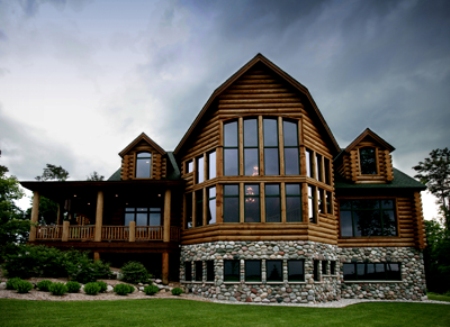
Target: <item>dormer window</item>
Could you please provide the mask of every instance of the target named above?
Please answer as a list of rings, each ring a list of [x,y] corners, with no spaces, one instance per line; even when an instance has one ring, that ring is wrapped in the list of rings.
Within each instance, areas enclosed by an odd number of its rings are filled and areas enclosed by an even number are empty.
[[[147,152],[141,152],[137,154],[136,159],[136,175],[135,173],[136,178],[151,178],[151,165],[152,157],[151,153]]]
[[[375,148],[371,147],[364,147],[359,150],[360,158],[360,162],[361,174],[366,175],[375,175],[378,173],[377,168],[376,156],[376,152]]]

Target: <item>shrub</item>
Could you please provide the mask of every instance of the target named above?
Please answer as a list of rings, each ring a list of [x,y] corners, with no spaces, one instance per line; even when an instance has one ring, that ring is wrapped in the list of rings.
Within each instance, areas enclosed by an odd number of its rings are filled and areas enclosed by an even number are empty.
[[[181,288],[177,287],[175,288],[174,288],[171,290],[172,294],[178,296],[183,293],[183,290]]]
[[[28,293],[32,288],[33,290],[33,284],[27,281],[23,280],[19,281],[16,286],[18,287],[17,288],[18,293]]]
[[[107,285],[106,283],[102,281],[98,281],[97,283],[100,287],[100,291],[98,292],[102,293],[106,291],[107,289]]]
[[[93,260],[88,257],[87,253],[73,250],[65,254],[66,269],[69,277],[73,280],[83,283],[95,282],[99,278],[108,278],[111,273],[110,269],[108,264],[104,263],[99,260],[94,262]]]
[[[159,288],[155,285],[149,285],[144,288],[144,291],[147,296],[148,295],[153,295],[159,292]]]
[[[117,284],[114,288],[114,292],[118,294],[119,295],[126,295],[133,292],[134,291],[134,287],[128,284],[123,284]]]
[[[67,288],[65,284],[61,282],[55,282],[50,285],[49,290],[53,295],[56,295],[61,296],[67,293]]]
[[[66,283],[66,286],[69,293],[77,293],[79,292],[81,287],[80,283],[79,283],[75,281],[70,281]]]
[[[127,263],[121,268],[122,275],[123,274],[122,280],[126,282],[135,284],[140,283],[146,283],[150,278],[151,277],[147,270],[142,263],[133,261],[131,261]]]
[[[41,291],[48,292],[49,290],[49,288],[52,283],[51,281],[47,280],[42,280],[37,283],[37,288]]]
[[[14,277],[9,279],[8,280],[6,284],[6,289],[9,290],[17,290],[17,284],[21,282],[22,280],[22,279],[18,277]]]
[[[89,295],[95,295],[99,293],[101,289],[101,286],[96,282],[88,282],[84,287],[84,292]]]

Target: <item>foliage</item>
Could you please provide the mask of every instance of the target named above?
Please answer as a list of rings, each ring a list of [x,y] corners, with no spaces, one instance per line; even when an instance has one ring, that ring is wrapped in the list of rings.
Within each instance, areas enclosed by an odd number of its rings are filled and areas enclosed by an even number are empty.
[[[101,289],[101,286],[96,282],[90,282],[86,284],[85,284],[84,288],[84,292],[89,295],[95,295],[99,293]]]
[[[53,295],[56,295],[61,296],[68,292],[67,286],[64,283],[60,282],[55,282],[50,285],[49,290]]]
[[[40,291],[47,292],[49,291],[49,288],[52,283],[51,281],[47,280],[42,280],[38,282],[36,286]]]
[[[87,177],[87,181],[102,181],[104,180],[104,176],[103,175],[99,175],[95,170],[94,172],[90,174],[91,175]]]
[[[122,284],[119,284],[115,285],[114,290],[115,293],[119,295],[126,295],[133,292],[134,291],[134,287],[128,284],[120,283]]]
[[[65,256],[66,258],[65,263],[68,275],[71,279],[82,283],[95,282],[99,278],[107,278],[110,276],[111,272],[108,264],[104,263],[100,260],[94,261],[88,257],[86,253],[73,250],[68,252]]]
[[[122,280],[126,282],[135,284],[140,283],[146,283],[150,278],[151,277],[147,270],[142,263],[133,261],[131,261],[127,263],[121,268],[122,275],[123,274]]]
[[[429,154],[430,157],[426,158],[417,165],[412,168],[418,172],[418,174],[414,176],[419,179],[423,183],[427,185],[429,191],[438,198],[438,202],[440,205],[444,215],[445,227],[450,230],[450,155],[450,151],[447,147],[443,149],[434,149]]]
[[[69,176],[69,175],[68,171],[63,168],[61,167],[63,166],[58,166],[50,164],[46,164],[46,166],[43,171],[43,174],[34,178],[38,181],[66,181]]]
[[[175,289],[174,287],[171,291],[172,295],[174,295],[178,296],[182,294],[183,292],[183,290],[181,288],[177,287]]]
[[[24,194],[20,187],[19,183],[15,176],[6,176],[8,168],[0,165],[0,264],[4,259],[5,255],[16,252],[17,244],[26,242],[28,238],[28,234],[30,227],[30,222],[26,218],[23,212],[16,206],[14,201],[22,198]]]
[[[77,293],[79,292],[81,287],[80,283],[79,283],[75,281],[70,281],[66,283],[66,286],[69,293]]]
[[[6,284],[6,289],[9,290],[17,290],[17,285],[23,280],[19,277],[9,278]]]
[[[102,281],[98,281],[97,283],[100,287],[100,291],[99,292],[101,293],[106,292],[107,288],[108,287],[106,283]]]
[[[155,285],[149,285],[144,288],[144,291],[147,296],[148,295],[153,295],[159,292],[159,288]]]
[[[16,286],[17,288],[18,293],[28,293],[32,288],[33,290],[33,284],[27,281],[23,280],[22,280],[18,282]]]

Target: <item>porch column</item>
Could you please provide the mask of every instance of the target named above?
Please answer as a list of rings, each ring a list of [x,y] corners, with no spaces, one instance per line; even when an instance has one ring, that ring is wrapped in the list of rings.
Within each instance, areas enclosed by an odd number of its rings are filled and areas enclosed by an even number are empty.
[[[94,241],[96,242],[100,242],[101,240],[102,223],[103,217],[104,197],[104,195],[102,191],[98,191],[97,198],[96,213],[95,232]]]
[[[164,206],[164,216],[163,235],[163,242],[170,242],[171,214],[171,191],[172,190],[168,189],[165,191]]]
[[[63,222],[62,238],[62,242],[67,242],[69,238],[69,232],[70,222],[66,220],[64,221]]]
[[[31,224],[30,228],[29,241],[31,242],[35,241],[36,237],[36,225],[38,221],[39,211],[39,204],[40,196],[38,192],[34,190],[33,202],[31,214]]]
[[[95,262],[96,261],[100,260],[100,253],[97,251],[96,250],[93,254],[93,258]]]
[[[167,251],[162,253],[162,282],[165,286],[166,285],[169,283],[169,254]]]
[[[134,221],[130,221],[129,226],[129,242],[135,242],[136,222]]]
[[[56,224],[57,226],[61,224],[61,217],[62,213],[61,215],[62,210],[61,205],[59,202],[57,205],[57,215]]]

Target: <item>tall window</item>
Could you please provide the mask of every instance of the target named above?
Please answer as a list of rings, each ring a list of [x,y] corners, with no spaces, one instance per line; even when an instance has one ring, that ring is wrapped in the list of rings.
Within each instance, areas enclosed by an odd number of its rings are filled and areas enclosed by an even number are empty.
[[[291,282],[302,282],[305,280],[304,267],[304,260],[288,260],[287,264],[288,266],[288,281]]]
[[[280,184],[265,184],[265,206],[266,222],[281,222],[281,216],[280,195]]]
[[[299,159],[298,136],[298,129],[297,123],[288,121],[283,121],[283,130],[284,150],[285,172],[286,175],[299,175]]]
[[[239,282],[240,280],[240,261],[238,260],[224,260],[224,281],[227,282]]]
[[[397,223],[396,221],[394,200],[342,200],[340,203],[340,214],[341,236],[347,237],[370,236],[397,236]]]
[[[233,121],[235,122],[228,123],[224,125],[224,175],[227,176],[239,175],[239,171],[238,166],[239,168],[238,141],[238,121]]]
[[[136,159],[136,178],[150,178],[151,176],[151,162],[152,158],[151,153],[147,152],[141,152],[137,154]]]
[[[216,222],[216,187],[211,187],[207,189],[208,195],[208,199],[207,218],[207,224],[215,224]]]
[[[260,222],[260,199],[259,184],[245,184],[244,187],[245,194],[244,195],[244,212],[245,216],[244,221],[247,222]]]
[[[310,222],[316,223],[317,221],[317,216],[315,207],[316,195],[316,188],[313,186],[308,186],[308,213]]]
[[[315,171],[316,173],[316,179],[323,182],[324,181],[323,179],[322,162],[322,155],[316,153],[316,161],[315,159],[316,167]]]
[[[243,141],[244,149],[244,175],[250,176],[254,176],[259,175],[259,162],[258,139],[258,123],[257,119],[245,119],[244,122],[244,143]]]
[[[195,226],[198,227],[203,225],[203,189],[199,190],[198,189],[195,193],[195,199],[196,203],[195,212]]]
[[[137,226],[161,226],[161,207],[126,207],[125,210],[125,225],[128,226],[130,221],[135,221]]]
[[[196,166],[196,181],[197,183],[201,183],[204,182],[205,178],[204,173],[204,158],[205,157],[201,156],[196,159],[197,168]]]
[[[192,226],[193,221],[192,220],[192,204],[193,198],[192,193],[187,193],[185,198],[186,203],[185,210],[185,217],[186,221],[185,228],[191,228]]]
[[[298,222],[302,221],[301,201],[301,197],[300,184],[285,184],[286,192],[286,222]]]
[[[267,281],[270,282],[281,282],[283,281],[283,277],[282,262],[281,260],[266,260],[266,267]]]
[[[360,148],[359,152],[360,158],[360,162],[361,174],[368,175],[378,174],[377,173],[376,156],[376,152],[375,148],[371,147],[362,147],[364,148]]]
[[[248,282],[260,282],[261,280],[261,260],[246,260],[245,263],[245,281]]]
[[[208,174],[207,178],[210,179],[212,179],[216,177],[216,152],[214,151],[207,153],[208,161]]]
[[[263,143],[264,147],[264,175],[279,175],[279,161],[278,138],[278,125],[276,119],[263,119],[263,133],[264,139]]]
[[[312,150],[306,149],[306,166],[307,176],[313,178],[314,178],[314,158]]]
[[[223,190],[223,222],[239,222],[239,185],[232,184],[234,185],[224,185]]]

